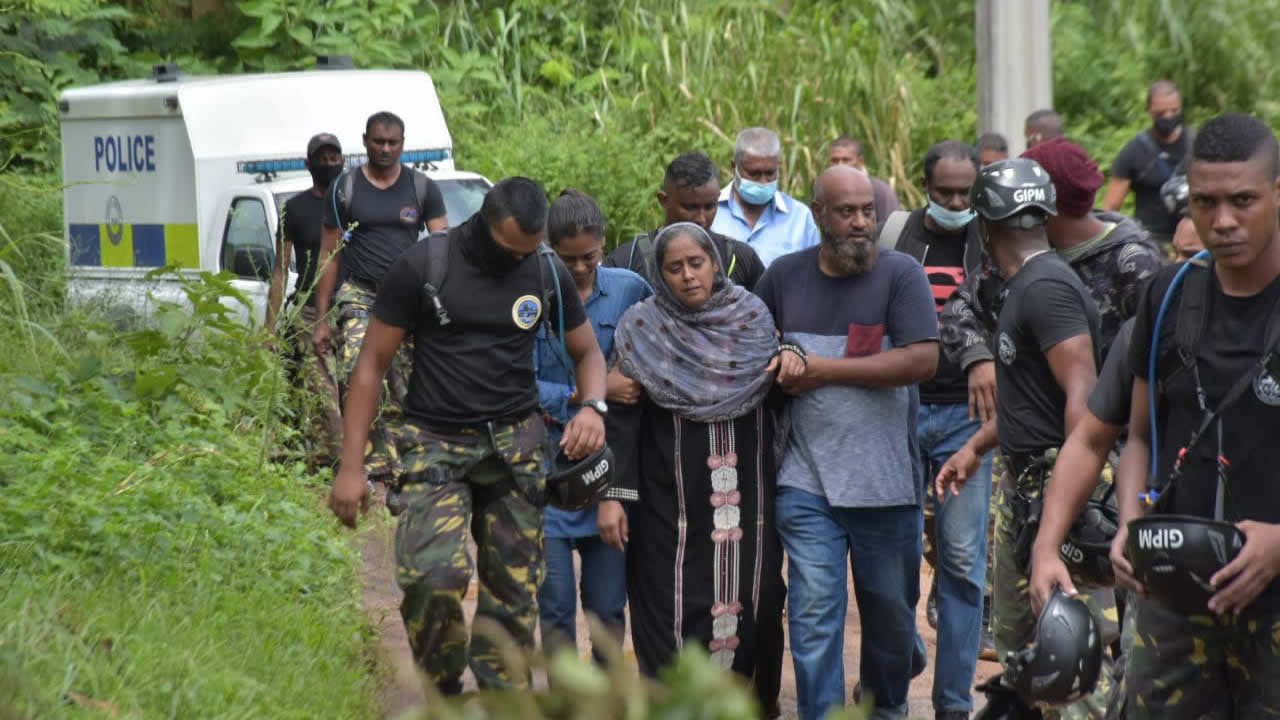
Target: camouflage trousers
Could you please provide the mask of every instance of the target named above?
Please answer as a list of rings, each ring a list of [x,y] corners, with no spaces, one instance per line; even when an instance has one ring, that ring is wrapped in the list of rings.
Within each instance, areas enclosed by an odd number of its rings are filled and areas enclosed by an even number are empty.
[[[1016,517],[1014,508],[1015,480],[1009,477],[1010,469],[1008,463],[1002,463],[999,485],[997,490],[994,562],[992,633],[1001,664],[1006,664],[1008,654],[1023,649],[1033,641],[1037,619],[1031,606],[1029,579],[1029,543],[1019,544],[1025,524],[1022,518]],[[1070,705],[1045,711],[1045,717],[1067,720],[1105,720],[1108,706],[1114,691],[1114,668],[1111,659],[1104,653],[1102,671],[1096,688],[1090,695]],[[1112,591],[1108,589],[1080,589],[1080,599],[1085,601],[1101,628],[1104,646],[1113,642],[1119,636],[1119,624]],[[1043,489],[1051,480],[1052,470],[1048,468],[1028,473],[1018,480],[1017,492],[1030,499],[1043,498]]]
[[[341,457],[342,423],[339,392],[335,376],[336,372],[335,359],[332,353],[322,356],[318,353],[312,340],[312,332],[318,317],[315,307],[303,306],[289,327],[287,336],[295,357],[293,376],[295,384],[302,392],[298,409],[310,460],[316,465],[332,465]]]
[[[490,423],[482,429],[455,429],[445,433],[432,430],[411,419],[399,426],[397,435],[403,466],[401,491],[407,508],[399,517],[395,540],[398,584],[404,592],[401,612],[416,662],[432,682],[444,689],[455,689],[468,663],[481,688],[528,687],[529,677],[513,678],[506,670],[496,642],[481,634],[470,640],[461,605],[474,571],[478,569],[480,584],[475,617],[492,619],[522,647],[533,648],[537,616],[536,594],[543,575],[543,509],[546,493],[545,452],[546,428],[537,414],[516,423]],[[474,565],[467,548],[468,531],[478,547]]]
[[[1130,614],[1135,616],[1135,635],[1126,674],[1127,698],[1127,718],[1134,720],[1247,720],[1280,717],[1280,613],[1216,617],[1209,615],[1184,616],[1168,610],[1153,601],[1135,597]]]
[[[407,337],[398,352],[384,381],[383,393],[378,412],[372,424],[365,455],[365,469],[370,477],[393,477],[399,473],[399,464],[393,439],[394,428],[403,418],[403,402],[407,393],[409,376],[412,369],[412,339]],[[368,326],[375,295],[374,291],[346,280],[340,285],[335,298],[340,342],[337,346],[338,364],[344,403],[348,388]]]

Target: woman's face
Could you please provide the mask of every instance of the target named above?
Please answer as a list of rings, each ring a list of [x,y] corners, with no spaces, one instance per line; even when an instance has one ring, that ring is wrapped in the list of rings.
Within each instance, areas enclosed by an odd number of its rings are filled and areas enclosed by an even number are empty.
[[[591,232],[580,232],[580,233],[562,238],[555,249],[558,255],[568,268],[579,287],[590,287],[593,283],[596,270],[602,258],[604,243],[603,238]]]
[[[681,234],[670,241],[667,245],[661,270],[664,280],[675,296],[683,305],[692,310],[698,309],[710,299],[713,289],[714,278],[718,269],[711,257],[694,238],[687,234]]]

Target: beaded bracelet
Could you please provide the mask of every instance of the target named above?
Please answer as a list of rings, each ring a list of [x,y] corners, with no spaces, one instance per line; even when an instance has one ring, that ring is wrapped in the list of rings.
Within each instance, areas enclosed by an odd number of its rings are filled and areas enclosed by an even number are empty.
[[[782,343],[779,347],[779,355],[783,351],[790,351],[799,356],[807,368],[808,355],[806,351],[799,345],[792,343]]]

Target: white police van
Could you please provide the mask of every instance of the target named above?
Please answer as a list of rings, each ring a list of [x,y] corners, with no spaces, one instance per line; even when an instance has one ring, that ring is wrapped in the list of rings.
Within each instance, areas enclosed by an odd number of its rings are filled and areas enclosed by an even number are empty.
[[[362,137],[369,114],[390,109],[406,122],[404,162],[421,168],[440,185],[451,225],[460,223],[477,210],[491,183],[481,176],[454,169],[451,138],[430,75],[417,71],[353,70],[344,59],[320,58],[319,65],[345,68],[253,75],[187,76],[172,65],[157,66],[151,78],[66,90],[59,98],[62,134],[65,230],[69,256],[69,297],[73,302],[110,304],[149,315],[157,301],[184,302],[181,286],[172,273],[148,273],[171,266],[181,275],[196,277],[202,272],[230,271],[237,277],[232,283],[251,300],[252,310],[230,299],[225,302],[244,318],[263,321],[280,212],[286,199],[312,186],[303,164],[307,140],[318,132],[336,134],[352,167],[365,161]]]

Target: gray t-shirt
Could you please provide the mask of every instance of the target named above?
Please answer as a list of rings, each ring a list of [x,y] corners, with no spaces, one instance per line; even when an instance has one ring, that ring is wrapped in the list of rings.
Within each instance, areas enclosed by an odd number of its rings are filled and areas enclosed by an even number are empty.
[[[835,507],[886,507],[919,504],[922,490],[913,453],[914,417],[912,387],[884,388],[828,385],[793,399],[790,404],[790,431],[777,483],[825,497]],[[761,279],[755,291],[769,307],[785,341],[799,344],[811,355],[838,358],[867,357],[891,348],[937,339],[937,318],[931,290],[923,269],[910,255],[883,249],[872,269],[863,275],[835,279],[820,272],[817,247],[778,258]]]

